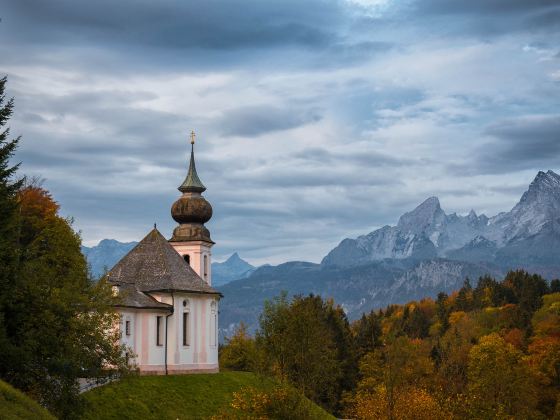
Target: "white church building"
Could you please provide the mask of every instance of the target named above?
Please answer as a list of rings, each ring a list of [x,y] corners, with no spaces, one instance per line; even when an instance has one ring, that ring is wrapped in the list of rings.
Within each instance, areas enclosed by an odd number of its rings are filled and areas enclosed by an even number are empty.
[[[194,153],[194,133],[192,133],[190,166],[185,180],[178,189],[183,195],[172,205],[171,215],[179,225],[174,230],[171,239],[166,240],[156,227],[108,272],[107,278],[121,299],[117,309],[121,316],[120,327],[122,344],[126,345],[133,353],[131,362],[139,368],[141,374],[174,374],[218,371],[218,305],[221,294],[211,287],[211,248],[214,244],[204,223],[208,222],[212,216],[212,207],[201,194],[206,190],[196,172]]]

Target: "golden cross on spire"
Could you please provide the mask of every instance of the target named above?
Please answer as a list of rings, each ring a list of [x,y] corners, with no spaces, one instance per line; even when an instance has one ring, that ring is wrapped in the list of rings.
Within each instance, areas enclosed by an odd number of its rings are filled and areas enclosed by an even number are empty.
[[[195,138],[196,136],[194,131],[191,131],[190,137],[191,139],[191,144],[194,144],[195,142]]]

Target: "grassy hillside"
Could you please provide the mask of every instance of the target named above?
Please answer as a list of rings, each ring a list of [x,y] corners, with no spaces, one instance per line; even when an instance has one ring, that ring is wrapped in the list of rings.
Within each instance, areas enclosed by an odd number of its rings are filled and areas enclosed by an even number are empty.
[[[8,384],[0,380],[0,419],[5,420],[30,419],[56,419],[48,411],[43,408],[36,402]]]
[[[92,390],[84,394],[87,404],[84,419],[198,419],[211,417],[231,401],[232,393],[246,386],[250,386],[260,389],[268,389],[273,386],[273,382],[267,379],[263,379],[251,373],[243,372],[224,372],[217,374],[212,374],[133,377],[98,388]],[[330,419],[334,418],[310,401],[315,419]]]

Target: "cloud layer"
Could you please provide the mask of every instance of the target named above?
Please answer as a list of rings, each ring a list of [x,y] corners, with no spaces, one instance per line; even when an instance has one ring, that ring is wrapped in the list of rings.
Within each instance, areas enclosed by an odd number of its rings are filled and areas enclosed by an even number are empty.
[[[51,1],[11,0],[0,12],[0,73],[9,75],[9,93],[17,99],[11,132],[24,136],[17,157],[25,174],[42,176],[67,215],[73,215],[87,245],[108,237],[124,241],[140,239],[156,221],[166,235],[174,227],[168,212],[187,169],[187,132],[198,131],[197,166],[216,214],[209,225],[216,243],[215,256],[220,261],[235,250],[254,263],[275,263],[293,259],[317,261],[343,238],[367,232],[382,225],[395,223],[400,215],[431,195],[438,195],[446,211],[494,213],[510,209],[538,170],[558,169],[560,114],[560,6],[553,0],[477,1],[410,0],[403,3],[389,0],[269,0],[210,0],[202,3],[171,1]]]

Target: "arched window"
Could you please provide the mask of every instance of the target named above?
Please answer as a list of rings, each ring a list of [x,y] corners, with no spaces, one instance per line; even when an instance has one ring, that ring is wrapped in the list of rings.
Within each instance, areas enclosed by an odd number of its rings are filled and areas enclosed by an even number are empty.
[[[189,254],[185,254],[183,257],[185,261],[189,266],[190,264],[190,256]]]
[[[204,255],[204,272],[203,270],[204,275],[204,279],[207,280],[208,274],[208,256],[206,255]]]

